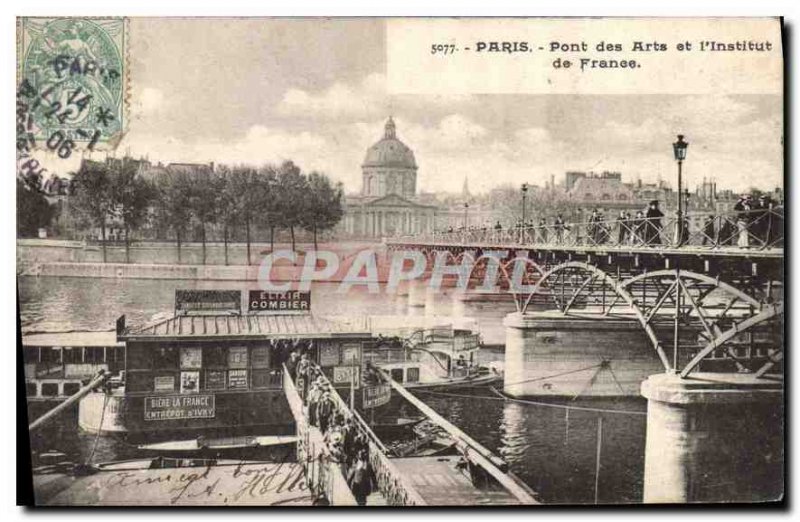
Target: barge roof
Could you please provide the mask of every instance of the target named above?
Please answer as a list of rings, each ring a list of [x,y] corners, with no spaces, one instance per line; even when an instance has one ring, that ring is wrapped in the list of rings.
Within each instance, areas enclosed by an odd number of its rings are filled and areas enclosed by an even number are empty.
[[[114,331],[70,331],[66,332],[42,332],[22,333],[22,346],[63,347],[101,347],[122,346],[122,342],[118,341]]]
[[[349,322],[337,321],[308,314],[246,314],[242,315],[222,314],[208,314],[204,315],[182,315],[163,320],[140,328],[131,328],[118,338],[125,340],[203,339],[216,339],[233,338],[237,339],[290,338],[372,337],[370,331],[365,327],[356,326]]]

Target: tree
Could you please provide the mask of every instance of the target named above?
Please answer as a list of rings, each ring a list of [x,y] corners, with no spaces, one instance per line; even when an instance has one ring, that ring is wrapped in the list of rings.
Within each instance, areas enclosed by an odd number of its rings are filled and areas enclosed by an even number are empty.
[[[256,187],[254,205],[254,210],[258,221],[261,225],[269,228],[270,232],[270,252],[274,252],[274,234],[279,215],[278,178],[278,172],[272,165],[264,165],[258,171],[258,175],[256,179]]]
[[[112,204],[113,213],[122,220],[125,238],[126,263],[130,263],[130,232],[139,228],[147,221],[149,208],[154,194],[153,186],[144,179],[138,175],[138,164],[124,157],[122,161],[113,163],[110,168],[110,176]]]
[[[53,219],[55,213],[55,209],[47,200],[41,192],[36,179],[18,176],[16,185],[17,187],[17,233],[19,237],[36,237],[40,228],[47,227]]]
[[[166,224],[168,228],[174,231],[176,241],[178,264],[181,264],[181,249],[182,237],[191,218],[191,210],[189,196],[191,181],[186,173],[178,171],[171,171],[158,177],[156,183],[158,207],[157,212],[157,219]]]
[[[277,174],[277,208],[280,226],[290,229],[292,250],[296,251],[295,228],[303,224],[303,210],[305,206],[303,199],[307,196],[308,191],[307,178],[302,173],[300,168],[291,161],[285,161],[279,168]]]
[[[561,212],[565,217],[570,214],[573,206],[564,193],[558,190],[547,190],[530,184],[527,192],[525,218],[529,222],[544,218],[551,222],[554,217]],[[522,195],[519,185],[504,184],[495,188],[487,195],[480,198],[481,202],[491,208],[497,220],[512,226],[520,221],[522,217]]]
[[[79,170],[73,178],[71,186],[73,191],[70,200],[76,212],[86,218],[91,223],[100,227],[103,257],[103,262],[107,262],[106,241],[106,222],[113,210],[113,202],[111,178],[107,164],[93,161],[84,161]]]
[[[217,221],[222,224],[223,230],[224,254],[224,262],[226,266],[229,264],[228,249],[229,237],[229,229],[238,223],[237,200],[237,194],[233,191],[232,169],[224,165],[219,165],[214,181],[216,188],[216,195]]]
[[[308,177],[308,195],[302,199],[303,203],[301,221],[302,227],[313,234],[314,249],[318,250],[318,232],[332,229],[341,219],[344,213],[342,204],[343,194],[342,184],[333,185],[328,177],[318,172],[311,172]]]
[[[191,214],[199,221],[201,229],[202,253],[202,264],[206,265],[206,239],[207,225],[215,223],[217,219],[217,213],[218,195],[217,190],[219,186],[214,172],[210,171],[208,172],[195,172],[188,189],[188,203]]]
[[[233,204],[232,214],[238,223],[244,223],[246,235],[247,265],[251,265],[251,227],[254,217],[256,203],[258,198],[257,189],[257,172],[253,167],[245,165],[241,165],[233,168],[230,173],[227,188],[230,192]]]

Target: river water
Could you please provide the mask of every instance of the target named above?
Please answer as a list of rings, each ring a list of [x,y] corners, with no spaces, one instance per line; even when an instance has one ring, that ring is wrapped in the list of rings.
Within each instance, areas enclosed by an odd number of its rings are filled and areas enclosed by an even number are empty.
[[[506,460],[514,473],[531,486],[545,503],[633,503],[641,501],[646,417],[644,399],[632,398],[611,400],[577,399],[570,405],[624,412],[616,413],[565,409],[550,403],[511,402],[498,396],[486,388],[453,388],[415,392],[420,398],[460,428]],[[111,330],[118,316],[125,314],[128,325],[139,325],[159,314],[172,314],[175,289],[256,289],[255,283],[238,282],[19,277],[20,318],[23,331]],[[98,438],[80,433],[74,425],[43,431],[31,444],[38,450],[56,449],[76,459],[110,460],[140,456],[137,450],[116,439],[105,437]],[[321,315],[392,315],[405,310],[403,298],[352,290],[344,296],[332,285],[320,284],[312,288],[312,310]],[[513,309],[513,304],[469,303],[466,309],[467,315],[476,317],[485,341],[494,345],[502,343],[502,317]],[[502,345],[481,351],[482,361],[503,360]],[[447,316],[452,297],[444,293],[436,298],[436,312]]]

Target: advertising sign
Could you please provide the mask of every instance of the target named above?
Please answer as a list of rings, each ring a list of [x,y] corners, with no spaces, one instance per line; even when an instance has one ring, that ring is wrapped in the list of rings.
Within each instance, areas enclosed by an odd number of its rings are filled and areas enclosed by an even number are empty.
[[[233,390],[242,389],[247,389],[248,387],[247,370],[229,370],[228,377],[228,388]]]
[[[359,367],[355,366],[337,366],[333,368],[333,384],[337,386],[349,386],[352,381],[356,389],[360,386],[360,376]]]
[[[200,369],[202,366],[202,349],[199,347],[180,347],[180,365],[182,369]]]
[[[159,392],[168,391],[172,392],[175,388],[175,378],[172,374],[167,376],[158,376],[154,377],[154,391]]]
[[[225,384],[226,372],[223,370],[207,370],[206,373],[206,389],[225,389],[226,385]]]
[[[182,393],[194,393],[199,391],[200,377],[200,371],[185,371],[181,372],[180,391]]]
[[[144,407],[144,418],[146,421],[169,420],[204,418],[215,418],[215,396],[210,394],[208,395],[197,395],[146,397]]]
[[[175,312],[196,312],[200,311],[213,312],[217,312],[232,311],[237,313],[241,313],[241,292],[237,290],[183,290],[179,289],[175,291]]]
[[[363,391],[363,408],[373,408],[387,404],[390,400],[391,396],[391,386],[388,384],[381,384],[373,386],[365,387]]]
[[[272,292],[256,290],[249,291],[248,310],[252,312],[284,312],[291,311],[306,312],[310,311],[310,307],[311,301],[310,292],[289,291],[283,292]]]
[[[230,347],[228,353],[228,368],[247,368],[248,364],[248,352],[247,347]]]
[[[319,364],[322,366],[335,366],[340,363],[339,346],[335,343],[321,343],[319,349]]]
[[[361,345],[358,343],[350,343],[342,345],[341,351],[342,353],[342,359],[341,363],[344,365],[359,365],[361,361]]]

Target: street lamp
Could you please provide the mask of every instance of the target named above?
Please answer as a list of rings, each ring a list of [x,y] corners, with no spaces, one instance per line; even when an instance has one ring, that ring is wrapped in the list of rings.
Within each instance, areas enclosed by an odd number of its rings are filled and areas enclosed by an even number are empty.
[[[465,232],[467,230],[468,218],[468,210],[469,206],[468,202],[464,202],[464,228]]]
[[[686,157],[689,143],[684,140],[684,135],[680,134],[677,137],[677,141],[673,143],[674,157],[678,164],[677,211],[677,222],[678,220],[677,232],[678,236],[677,241],[678,246],[681,246],[683,242],[683,205],[682,182],[682,164]]]
[[[526,211],[526,197],[528,189],[528,185],[527,183],[523,183],[521,187],[522,195],[522,227],[526,226],[525,225]]]

